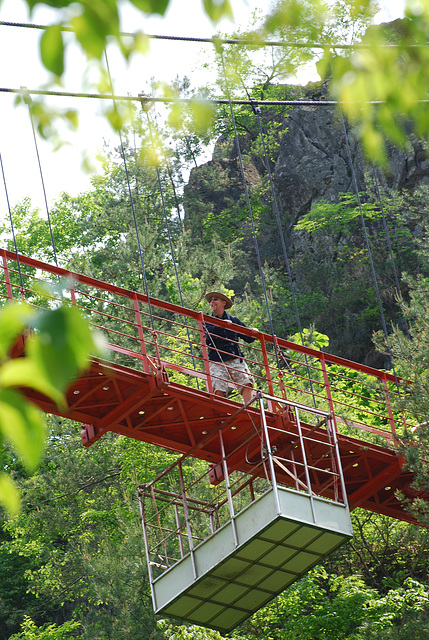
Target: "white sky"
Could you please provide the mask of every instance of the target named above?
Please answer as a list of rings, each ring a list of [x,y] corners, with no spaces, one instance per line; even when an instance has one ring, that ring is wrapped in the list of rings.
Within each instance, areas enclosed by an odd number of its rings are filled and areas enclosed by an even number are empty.
[[[59,108],[78,107],[82,112],[78,134],[66,135],[72,144],[55,153],[50,145],[38,138],[38,147],[49,208],[62,191],[75,195],[90,188],[90,176],[81,169],[82,147],[86,147],[93,158],[106,140],[116,146],[118,141],[100,114],[100,106],[98,100],[57,98],[49,98],[49,104]],[[9,201],[12,208],[27,195],[34,206],[46,211],[41,180],[28,110],[25,106],[14,107],[15,95],[0,91],[0,153],[2,158]],[[207,55],[209,45],[152,41],[150,56],[140,56],[127,68],[113,50],[109,52],[109,64],[113,78],[114,90],[117,95],[138,95],[152,76],[168,81],[188,74],[196,87],[205,80],[194,69],[197,59]],[[237,25],[246,26],[252,13],[262,3],[257,0],[232,0],[235,16],[235,24],[225,21],[215,27],[202,11],[202,0],[173,0],[166,16],[146,18],[131,8],[123,12],[121,30],[131,32],[142,30],[149,34],[201,37],[210,37],[219,31],[232,31]],[[42,88],[48,77],[41,64],[38,53],[39,30],[0,26],[0,88],[16,89],[24,86],[30,89]],[[63,91],[73,92],[88,91],[83,84],[86,66],[78,51],[72,51]],[[0,0],[0,21],[30,23],[26,7],[22,0]],[[403,0],[382,0],[383,11],[377,21],[394,19],[402,14]],[[52,15],[49,9],[40,8],[33,14],[31,22],[35,24],[49,24]],[[9,217],[3,178],[0,173],[0,217]]]

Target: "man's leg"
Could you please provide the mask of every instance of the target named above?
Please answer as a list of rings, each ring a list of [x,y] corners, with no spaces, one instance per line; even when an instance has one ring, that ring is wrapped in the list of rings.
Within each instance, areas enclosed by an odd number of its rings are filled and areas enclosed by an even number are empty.
[[[221,397],[227,397],[228,393],[228,380],[229,378],[227,370],[224,364],[210,361],[209,365],[213,388],[214,394]]]
[[[233,365],[229,369],[230,376],[236,385],[242,395],[244,403],[249,402],[253,398],[254,394],[253,388],[254,380],[249,370],[245,361],[241,359],[235,359]]]
[[[254,393],[253,386],[244,386],[241,391],[244,403],[248,402],[254,397]]]

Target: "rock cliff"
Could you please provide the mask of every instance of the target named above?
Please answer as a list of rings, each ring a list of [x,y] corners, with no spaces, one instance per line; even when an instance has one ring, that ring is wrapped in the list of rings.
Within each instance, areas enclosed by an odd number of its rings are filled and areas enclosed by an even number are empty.
[[[344,301],[347,307],[342,309],[337,295],[345,297],[334,277],[343,278],[343,287],[347,286],[346,278],[355,279],[353,272],[339,271],[337,261],[346,244],[363,246],[363,242],[354,238],[311,237],[306,233],[296,229],[296,224],[320,199],[329,203],[338,202],[341,193],[355,193],[355,180],[360,194],[365,194],[367,187],[366,181],[373,179],[375,170],[380,186],[393,190],[411,190],[421,184],[429,184],[429,162],[424,144],[410,135],[406,151],[388,146],[389,166],[385,171],[376,170],[364,158],[358,139],[357,131],[344,121],[340,111],[329,105],[293,106],[282,124],[278,150],[271,167],[282,226],[289,258],[293,267],[293,276],[297,297],[306,301],[299,303],[305,325],[315,322],[318,329],[328,333],[334,350],[354,359],[364,360],[363,350],[368,352],[372,328],[378,328],[373,318],[362,319],[365,295],[371,288],[369,282],[362,286],[355,300]],[[222,139],[217,143],[212,161],[192,170],[188,184],[185,189],[185,221],[195,232],[197,228],[203,237],[208,211],[215,227],[227,210],[234,217],[237,211],[246,209],[240,169],[234,140]],[[259,135],[256,125],[254,132],[239,136],[247,185],[251,194],[259,192],[259,202],[264,201],[271,213],[260,217],[258,230],[262,256],[270,265],[282,267],[285,273],[279,233],[269,202],[269,190],[266,185],[263,193],[260,186],[268,181],[262,155],[256,155],[254,142]],[[306,100],[325,100],[326,87],[310,85],[301,91]],[[235,218],[244,238],[247,215]],[[313,285],[319,290],[312,293],[307,274],[318,271],[318,281],[311,275]],[[291,313],[286,313],[283,330],[294,323]],[[331,327],[334,303],[337,315],[337,327]],[[243,285],[239,280],[236,284],[238,291]],[[265,125],[270,116],[265,114]],[[252,249],[248,244],[249,256]]]

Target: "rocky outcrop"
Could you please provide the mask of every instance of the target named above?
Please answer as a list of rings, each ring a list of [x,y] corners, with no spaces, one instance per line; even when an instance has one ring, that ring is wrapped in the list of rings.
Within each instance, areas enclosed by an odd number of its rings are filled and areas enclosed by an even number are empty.
[[[209,215],[214,218],[226,211],[231,211],[243,197],[243,182],[240,164],[237,157],[225,158],[218,157],[192,170],[188,183],[185,187],[185,223],[194,230],[199,230],[203,240],[204,235],[204,225]],[[244,176],[249,189],[261,183],[261,177],[253,163],[246,158],[243,163]]]
[[[304,106],[294,108],[288,118],[288,128],[281,140],[280,150],[274,173],[274,177],[279,206],[288,225],[291,229],[301,216],[310,210],[313,203],[321,199],[331,202],[337,202],[339,193],[354,192],[352,172],[353,167],[359,191],[364,190],[364,164],[362,154],[356,139],[352,132],[342,124],[341,119],[331,106]],[[347,132],[347,140],[343,132]]]
[[[375,298],[373,277],[360,221],[334,232],[331,227],[314,234],[297,229],[296,224],[318,201],[339,202],[341,193],[354,193],[358,189],[363,201],[376,172],[378,184],[392,190],[414,189],[421,184],[429,184],[429,162],[425,144],[410,134],[406,151],[388,144],[389,167],[383,170],[375,169],[364,157],[356,130],[344,121],[340,111],[330,104],[294,106],[281,125],[281,137],[278,151],[271,166],[282,229],[281,235],[271,205],[265,165],[261,153],[256,157],[258,126],[239,137],[247,185],[257,221],[257,241],[262,262],[272,268],[280,293],[273,303],[277,330],[281,336],[293,333],[296,323],[290,296],[292,286],[298,303],[301,323],[305,326],[315,325],[317,329],[330,337],[330,350],[357,361],[366,361],[374,366],[382,366],[372,346],[372,332],[379,327],[380,312]],[[224,230],[223,240],[240,239],[246,262],[230,286],[242,292],[249,283],[261,298],[255,249],[249,229],[249,218],[236,147],[233,139],[226,137],[217,142],[212,160],[193,170],[185,190],[185,218],[193,232],[204,238]],[[368,221],[369,231],[376,245],[377,275],[388,322],[398,316],[396,298],[392,297],[392,272],[381,222]],[[397,249],[403,271],[411,270],[414,263],[412,243],[407,244],[406,236],[415,235],[418,228],[410,217],[409,227],[403,235],[404,247],[398,245]],[[303,91],[305,100],[324,101],[327,88],[310,86]],[[283,248],[283,238],[286,245],[293,283],[289,280]],[[266,111],[264,123],[266,127],[270,118]]]
[[[340,193],[355,192],[352,167],[359,192],[365,192],[365,173],[373,168],[364,158],[356,131],[345,122],[337,109],[329,105],[294,107],[287,117],[273,174],[279,206],[286,229],[290,230],[300,217],[311,209],[314,202],[322,199],[331,202],[337,201]],[[406,152],[388,144],[389,165],[383,172],[376,170],[380,184],[395,190],[406,188],[411,189],[421,183],[429,183],[429,162],[425,144],[410,134]],[[234,200],[243,196],[243,187],[235,144],[222,138],[215,147],[213,160],[191,171],[189,183],[185,190],[185,207],[189,195],[202,187],[200,176],[207,173],[209,168],[229,174],[227,197],[231,196]],[[249,187],[259,183],[258,175],[264,173],[264,165],[261,158],[251,158],[245,153],[250,137],[242,135],[240,142],[244,159],[246,178]],[[216,211],[225,206],[224,197],[216,188],[212,194],[205,183],[203,190],[205,199],[210,199]],[[310,85],[305,90],[304,96],[306,100],[326,98],[326,87]],[[222,179],[222,188],[226,185]]]

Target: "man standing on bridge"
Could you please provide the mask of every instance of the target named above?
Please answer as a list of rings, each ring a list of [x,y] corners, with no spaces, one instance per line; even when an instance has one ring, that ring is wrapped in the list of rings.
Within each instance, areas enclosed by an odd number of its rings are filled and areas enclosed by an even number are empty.
[[[220,327],[207,323],[205,337],[208,350],[209,364],[213,387],[215,394],[224,397],[228,396],[228,382],[233,380],[245,403],[249,402],[253,396],[253,390],[254,380],[248,368],[238,344],[239,336],[231,325],[245,326],[237,317],[227,314],[225,310],[231,308],[233,303],[226,295],[218,291],[214,291],[206,294],[205,298],[210,304],[212,316],[223,320],[224,327]],[[242,339],[249,343],[253,342],[256,338],[240,335]],[[257,328],[252,330],[258,332]]]

